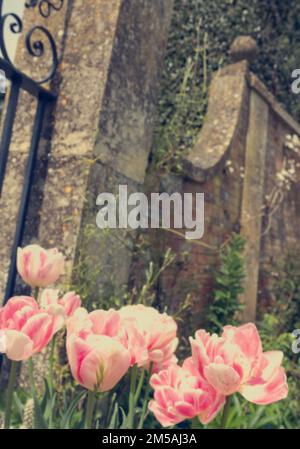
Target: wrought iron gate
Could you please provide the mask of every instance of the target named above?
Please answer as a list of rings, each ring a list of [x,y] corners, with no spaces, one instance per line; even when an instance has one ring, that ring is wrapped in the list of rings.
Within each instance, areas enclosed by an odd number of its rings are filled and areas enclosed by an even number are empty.
[[[38,24],[30,29],[24,37],[25,47],[29,55],[36,58],[44,57],[45,51],[45,45],[48,44],[51,52],[52,58],[50,71],[46,74],[42,80],[34,80],[16,68],[12,62],[8,53],[5,35],[7,31],[14,34],[24,34],[22,19],[14,12],[4,14],[3,6],[4,1],[0,0],[0,48],[1,52],[0,67],[11,84],[3,124],[2,134],[0,142],[0,196],[2,192],[13,129],[18,103],[20,91],[24,90],[37,99],[37,103],[29,150],[17,220],[14,238],[11,250],[11,258],[4,298],[4,303],[14,294],[16,275],[16,257],[17,249],[22,243],[33,178],[40,138],[46,109],[49,103],[55,100],[56,96],[42,85],[54,77],[58,64],[57,50],[55,40],[47,28]],[[27,8],[38,8],[37,17],[41,16],[46,20],[53,12],[61,10],[64,4],[64,0],[29,0],[23,5]]]

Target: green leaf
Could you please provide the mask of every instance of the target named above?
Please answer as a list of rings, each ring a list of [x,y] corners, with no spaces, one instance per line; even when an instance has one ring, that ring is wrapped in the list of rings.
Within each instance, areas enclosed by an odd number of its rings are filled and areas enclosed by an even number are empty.
[[[85,391],[81,391],[81,392],[77,394],[73,400],[71,402],[68,408],[64,414],[61,421],[60,428],[63,429],[69,429],[71,424],[71,420],[73,416],[74,412],[80,401],[86,393]]]
[[[120,429],[126,429],[127,425],[127,416],[123,408],[121,407],[119,407],[119,409],[121,412],[121,424]]]
[[[36,397],[33,398],[34,402],[34,428],[37,429],[47,429],[48,427],[43,414],[40,403]]]
[[[114,407],[114,411],[113,412],[112,417],[108,426],[108,429],[115,429],[116,427],[118,416],[119,406],[117,402]]]
[[[13,397],[13,399],[15,403],[17,409],[21,419],[22,421],[23,417],[24,407],[21,401],[18,396],[17,392],[14,392]]]

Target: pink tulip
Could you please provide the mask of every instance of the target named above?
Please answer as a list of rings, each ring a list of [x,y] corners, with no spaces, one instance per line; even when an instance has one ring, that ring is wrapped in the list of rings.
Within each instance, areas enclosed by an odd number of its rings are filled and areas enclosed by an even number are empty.
[[[85,308],[81,307],[75,311],[73,315],[67,322],[67,333],[68,335],[75,334],[75,333],[83,337],[84,336],[90,333],[92,333],[92,324],[90,319],[89,318],[89,314],[88,312]]]
[[[175,364],[177,360],[174,354],[178,344],[177,331],[177,325],[173,318],[165,314],[161,314],[153,308],[142,305],[131,305],[123,307],[120,311],[121,323],[121,329],[119,334],[119,338],[123,345],[128,348],[131,355],[131,367],[136,363],[139,367],[143,366],[148,367],[152,361],[155,372],[165,368],[172,364]]]
[[[67,351],[69,363],[71,368],[72,374],[79,384],[89,390],[103,392],[111,390],[120,380],[124,376],[128,369],[130,364],[130,354],[121,343],[110,337],[102,335],[88,334],[83,338],[76,334],[72,334],[67,337]]]
[[[72,291],[67,293],[60,299],[58,301],[59,304],[62,305],[66,313],[67,317],[71,317],[74,313],[81,305],[81,300],[79,295]]]
[[[12,360],[17,361],[26,360],[34,354],[43,350],[47,345],[53,336],[56,330],[55,321],[54,317],[47,312],[39,308],[38,304],[32,297],[20,296],[11,298],[4,307],[0,309],[0,329],[5,333],[5,352],[7,357]]]
[[[30,245],[24,248],[18,248],[17,257],[17,265],[18,273],[26,283],[32,287],[46,287],[56,282],[60,276],[64,271],[64,256],[55,249],[46,250],[37,245]]]
[[[221,337],[209,334],[203,330],[196,332],[195,339],[190,338],[192,349],[192,358],[190,362],[203,378],[222,395],[230,395],[239,391],[247,400],[257,404],[268,404],[281,400],[287,396],[288,390],[284,368],[281,366],[283,355],[280,351],[263,352],[260,337],[254,324],[250,323],[238,327],[226,326]]]
[[[103,310],[96,310],[90,313],[84,308],[80,307],[74,312],[73,316],[69,319],[67,323],[67,327],[68,335],[75,333],[79,335],[83,338],[88,334],[92,333],[98,335],[105,335],[111,337],[116,337],[119,331],[120,327],[120,317],[118,312],[113,309],[107,311]]]
[[[74,312],[72,317],[67,320],[67,350],[68,358],[72,373],[75,379],[86,388],[93,391],[107,391],[113,388],[125,374],[129,367],[130,359],[130,355],[128,351],[116,338],[120,328],[120,317],[118,312],[112,309],[108,311],[100,310],[96,310],[90,313],[85,309],[81,307]]]
[[[42,291],[40,299],[40,303],[42,308],[46,310],[56,318],[57,322],[57,330],[63,327],[66,323],[67,319],[71,317],[74,313],[81,305],[81,300],[79,296],[74,293],[76,292],[70,292],[66,294],[61,298],[59,296],[59,291],[51,289],[46,289]]]
[[[62,329],[66,322],[66,313],[63,306],[58,303],[58,290],[45,289],[42,293],[39,301],[42,309],[46,311],[53,317],[55,325],[55,333]]]
[[[202,423],[206,424],[213,420],[224,404],[224,396],[220,395],[206,382],[198,376],[190,372],[188,364],[184,368],[175,365],[171,366],[157,374],[152,375],[150,383],[154,390],[154,400],[150,401],[149,408],[154,414],[157,420],[165,427],[177,424],[187,419],[191,419],[197,416]]]

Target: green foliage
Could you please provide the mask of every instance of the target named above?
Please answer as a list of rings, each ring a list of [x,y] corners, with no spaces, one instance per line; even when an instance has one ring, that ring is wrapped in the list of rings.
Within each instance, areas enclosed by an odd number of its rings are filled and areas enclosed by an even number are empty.
[[[200,43],[200,21],[197,27],[197,43],[193,54],[187,58],[183,70],[181,82],[178,88],[170,98],[162,98],[160,104],[160,123],[155,132],[155,139],[154,166],[158,169],[172,168],[176,172],[181,173],[181,159],[186,150],[192,146],[199,131],[202,125],[207,106],[207,54],[207,33],[203,37],[203,41]]]
[[[154,262],[150,260],[149,267],[145,271],[145,279],[143,284],[139,291],[134,290],[126,293],[123,301],[127,304],[142,304],[146,306],[153,306],[155,299],[155,287],[162,273],[173,263],[175,259],[175,255],[171,251],[169,247],[164,255],[162,260],[160,266],[155,266]]]
[[[243,292],[244,268],[243,253],[245,244],[244,239],[240,235],[234,234],[228,243],[220,250],[220,264],[214,277],[214,283],[213,298],[208,311],[207,320],[210,331],[218,333],[224,325],[228,324],[237,325],[236,317],[237,313],[242,309],[242,305],[239,301],[239,295]]]
[[[271,314],[265,314],[262,319],[258,324],[264,350],[281,350],[284,354],[283,364],[286,370],[289,388],[289,396],[287,405],[287,400],[278,402],[267,407],[267,413],[272,413],[276,414],[277,419],[275,427],[280,428],[300,428],[299,416],[300,414],[300,361],[299,356],[292,353],[292,344],[294,340],[291,333],[288,328],[283,332],[285,319],[285,315],[276,311]]]
[[[73,270],[71,284],[64,287],[67,290],[74,290],[79,294],[85,307],[90,310],[97,308],[109,309],[110,307],[114,308],[118,308],[125,304],[122,300],[125,293],[125,286],[116,285],[115,275],[112,268],[108,262],[107,266],[103,267],[99,254],[105,250],[109,256],[110,254],[111,239],[117,238],[116,233],[109,229],[100,231],[94,224],[84,226],[82,239],[84,243],[80,247]],[[106,282],[102,282],[104,268],[106,271]],[[118,244],[123,247],[126,243],[121,240]],[[108,261],[111,258],[107,257]]]
[[[154,263],[151,259],[135,284],[130,288],[126,285],[122,286],[118,285],[116,277],[116,269],[113,265],[103,266],[98,254],[103,245],[108,253],[111,242],[117,240],[118,248],[123,249],[128,243],[125,238],[120,238],[113,230],[107,229],[101,232],[93,225],[87,225],[83,232],[85,245],[82,245],[73,270],[73,277],[71,283],[64,287],[68,290],[73,290],[80,295],[84,306],[89,310],[102,308],[106,310],[112,307],[116,309],[129,304],[143,304],[147,306],[152,306],[156,298],[156,285],[161,275],[175,260],[175,255],[168,248],[159,262]],[[135,246],[130,248],[133,256],[141,257],[144,249],[142,243],[137,242]],[[108,274],[106,283],[102,282],[104,269]],[[88,251],[92,244],[94,251]],[[94,285],[98,285],[96,290]]]
[[[275,300],[268,309],[268,314],[263,311],[259,310],[261,317],[259,323],[259,329],[263,344],[264,350],[281,350],[284,354],[284,359],[283,363],[286,370],[289,387],[289,392],[288,407],[285,401],[274,404],[268,407],[270,413],[273,411],[277,413],[277,427],[286,428],[299,428],[300,424],[299,420],[300,410],[300,360],[299,355],[292,353],[292,344],[294,341],[292,334],[293,330],[300,327],[300,262],[299,255],[293,251],[287,251],[287,255],[283,259],[279,261],[273,269],[273,279],[270,290]]]
[[[296,0],[221,0],[175,0],[174,11],[169,38],[166,58],[162,81],[162,88],[159,103],[159,116],[153,153],[156,166],[171,169],[180,170],[180,158],[193,144],[194,140],[202,126],[207,104],[207,89],[213,73],[220,67],[229,62],[228,50],[235,37],[246,34],[251,36],[257,41],[260,53],[251,68],[298,121],[300,117],[300,104],[298,96],[291,94],[292,71],[298,67],[300,59],[300,3]]]
[[[281,261],[279,261],[271,288],[273,295],[276,299],[276,303],[272,305],[272,312],[276,314],[276,316],[281,316],[281,320],[278,322],[279,332],[291,332],[295,329],[300,327],[300,262],[299,255],[294,251],[289,251],[286,257]]]
[[[231,397],[230,406],[226,426],[227,429],[254,429],[277,428],[279,427],[279,414],[277,408],[272,405],[266,406],[259,406],[246,401],[240,394],[236,394]],[[219,429],[221,425],[222,414],[220,413],[212,422],[207,425],[203,426],[199,423],[195,423],[199,428],[212,429]]]
[[[273,284],[273,293],[277,299],[270,312],[262,314],[262,318],[257,323],[263,346],[264,351],[275,350],[281,350],[284,354],[284,360],[283,364],[286,370],[289,387],[288,407],[287,400],[265,406],[259,406],[250,403],[237,394],[234,398],[234,405],[231,409],[228,421],[228,428],[299,428],[300,402],[300,361],[298,356],[292,352],[291,347],[294,339],[291,333],[295,328],[299,328],[300,310],[300,262],[296,255],[291,252],[277,268],[276,280]],[[239,294],[243,291],[242,286],[244,275],[242,254],[244,246],[244,241],[236,236],[221,250],[220,267],[216,274],[215,279],[214,299],[209,309],[208,318],[210,331],[219,332],[224,325],[229,324],[237,325],[236,314],[241,308],[237,300]],[[207,428],[218,428],[221,419],[219,415]]]

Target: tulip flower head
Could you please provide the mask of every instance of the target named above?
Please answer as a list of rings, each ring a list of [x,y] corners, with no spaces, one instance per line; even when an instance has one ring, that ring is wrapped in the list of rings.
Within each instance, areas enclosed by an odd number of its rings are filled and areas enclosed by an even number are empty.
[[[111,337],[116,337],[119,331],[120,327],[120,318],[119,314],[116,310],[112,309],[107,311],[103,310],[96,310],[90,313],[84,308],[80,306],[74,313],[67,323],[67,327],[68,335],[73,333],[77,333],[83,337],[90,333],[93,333],[97,335],[105,335]]]
[[[121,321],[121,329],[119,335],[120,340],[124,346],[128,349],[131,355],[131,367],[136,363],[139,367],[148,365],[153,362],[154,371],[158,371],[178,362],[174,354],[178,344],[177,331],[177,325],[173,318],[169,316],[165,313],[161,314],[154,308],[141,305],[135,305],[125,306],[119,310]]]
[[[130,365],[130,356],[129,351],[116,339],[120,326],[120,317],[118,312],[112,309],[108,311],[102,310],[96,310],[90,313],[85,309],[81,307],[75,311],[73,315],[67,322],[67,354],[73,377],[77,380],[77,382],[89,390],[102,392],[110,390],[117,384],[127,371]]]
[[[15,361],[27,360],[34,354],[42,351],[48,344],[57,330],[55,318],[45,310],[40,309],[36,301],[32,297],[20,296],[11,298],[4,307],[0,309],[0,329],[5,336],[5,353],[8,358]]]
[[[219,393],[227,396],[237,392],[253,403],[266,405],[284,399],[288,393],[285,371],[282,365],[283,355],[281,351],[275,351],[263,352],[260,338],[255,324],[249,323],[239,327],[225,326],[221,337],[209,334],[203,330],[196,332],[195,339],[191,338],[192,355],[190,362],[202,377]]]
[[[67,317],[71,317],[74,313],[81,305],[81,299],[79,295],[78,295],[73,291],[66,293],[62,298],[58,300],[58,302],[64,309],[67,316]]]
[[[154,399],[149,403],[149,408],[163,426],[170,426],[178,423],[186,419],[193,419],[196,415],[203,424],[209,423],[221,409],[227,396],[238,392],[248,400],[253,403],[266,405],[283,399],[288,395],[288,388],[284,369],[281,365],[283,354],[279,351],[263,352],[260,337],[254,324],[250,323],[239,327],[225,326],[221,336],[211,335],[203,330],[197,331],[194,339],[190,338],[193,355],[185,360],[182,367],[174,366],[151,376],[151,385],[154,389]]]
[[[61,298],[59,296],[59,290],[50,289],[43,290],[40,298],[40,302],[41,308],[46,310],[56,318],[57,322],[57,330],[61,329],[66,323],[67,321],[81,305],[81,300],[79,296],[74,292],[70,292],[66,294]]]
[[[111,390],[121,379],[127,371],[130,365],[130,355],[127,349],[121,343],[110,337],[103,335],[98,335],[90,333],[83,338],[76,334],[69,335],[67,339],[67,354],[72,374],[79,384],[91,391],[105,392]]]
[[[154,400],[150,401],[149,406],[149,410],[153,412],[156,418],[162,426],[167,427],[177,424],[187,419],[192,419],[196,416],[204,425],[213,420],[224,404],[225,396],[221,395],[204,380],[189,370],[189,366],[179,367],[178,365],[174,365],[151,376],[150,384],[154,390]]]
[[[64,256],[56,249],[51,249],[47,250],[37,245],[30,245],[24,248],[18,248],[17,255],[17,269],[19,274],[26,283],[32,287],[46,287],[56,282],[63,273],[64,271]]]

